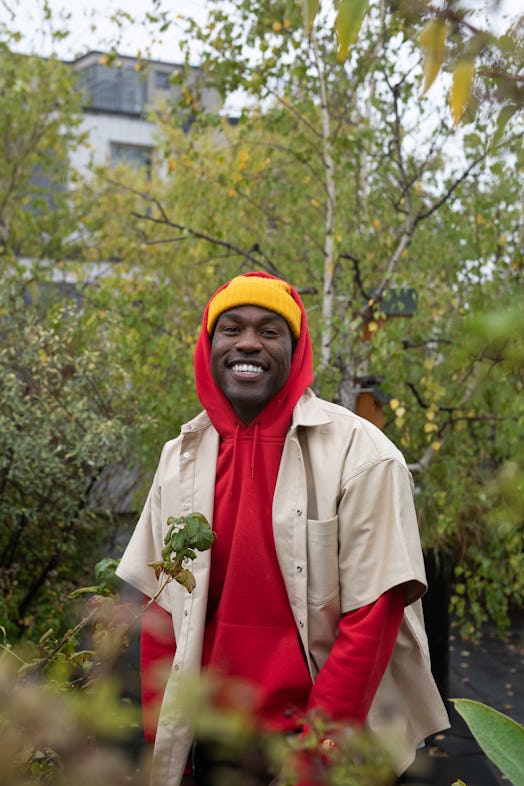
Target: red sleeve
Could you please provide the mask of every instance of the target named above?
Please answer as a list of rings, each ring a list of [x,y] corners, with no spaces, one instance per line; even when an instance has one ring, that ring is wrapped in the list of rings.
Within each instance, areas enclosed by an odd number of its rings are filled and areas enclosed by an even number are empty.
[[[176,649],[176,645],[173,628],[171,615],[165,611],[157,604],[153,604],[144,611],[141,621],[140,650],[140,660],[142,707],[144,730],[144,735],[147,742],[153,743],[155,738],[161,702],[169,672]]]
[[[351,721],[360,725],[364,722],[382,677],[392,654],[402,621],[405,597],[404,588],[400,585],[383,594],[373,603],[345,614],[340,620],[338,636],[329,656],[319,674],[310,694],[307,710],[320,709],[330,718],[337,721]]]

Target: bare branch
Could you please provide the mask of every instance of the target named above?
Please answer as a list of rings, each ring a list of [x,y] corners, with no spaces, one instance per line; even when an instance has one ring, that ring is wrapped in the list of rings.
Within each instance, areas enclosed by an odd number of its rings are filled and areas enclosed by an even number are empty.
[[[435,450],[430,446],[428,446],[421,459],[415,463],[409,464],[408,462],[408,468],[411,473],[420,472],[426,470],[430,464],[432,459],[435,454]]]
[[[255,266],[264,267],[259,257],[256,257],[251,253],[230,242],[219,239],[209,234],[178,223],[169,219],[154,197],[152,201],[158,206],[162,213],[161,219],[159,218],[135,211],[131,211],[131,215],[135,218],[159,225],[165,225],[178,230],[196,239],[204,240],[206,242],[226,249],[233,254],[243,257],[246,260],[252,262]],[[271,269],[268,271],[276,274],[274,265],[265,263],[265,266]]]
[[[161,202],[155,197],[114,180],[108,179],[109,182],[118,187],[128,191],[155,205],[160,215],[160,218],[136,211],[131,211],[131,215],[136,218],[153,224],[167,226],[180,231],[193,238],[203,240],[209,244],[227,249],[231,253],[239,256],[250,262],[257,267],[267,268],[266,272],[270,272],[275,275],[280,276],[279,272],[273,263],[262,263],[260,257],[256,257],[248,251],[230,242],[221,240],[205,232],[200,231],[171,220]]]
[[[472,170],[485,160],[489,151],[485,151],[475,159],[449,187],[443,195],[427,210],[418,213],[415,219],[416,223],[427,218],[439,210],[441,206],[445,204],[451,197],[456,190],[467,178]]]
[[[356,257],[348,252],[340,253],[340,259],[346,259],[350,260],[353,264],[354,277],[357,288],[359,292],[366,301],[370,301],[371,295],[364,290],[361,274],[360,267],[360,260]]]

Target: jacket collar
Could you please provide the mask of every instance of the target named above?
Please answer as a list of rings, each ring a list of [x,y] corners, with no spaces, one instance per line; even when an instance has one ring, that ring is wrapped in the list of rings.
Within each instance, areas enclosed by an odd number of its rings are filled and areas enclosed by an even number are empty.
[[[295,406],[293,413],[291,429],[293,431],[299,426],[316,426],[330,423],[331,419],[322,406],[322,402],[309,387],[302,395]],[[201,411],[193,419],[182,425],[181,430],[181,434],[186,434],[195,433],[207,428],[211,423],[210,419],[205,411]]]
[[[205,411],[201,411],[192,419],[186,423],[181,426],[181,434],[188,434],[198,432],[208,427],[211,423],[209,417]]]
[[[299,426],[316,426],[330,423],[331,419],[322,405],[322,400],[318,398],[311,388],[308,388],[298,401],[294,409],[291,429],[294,430]]]

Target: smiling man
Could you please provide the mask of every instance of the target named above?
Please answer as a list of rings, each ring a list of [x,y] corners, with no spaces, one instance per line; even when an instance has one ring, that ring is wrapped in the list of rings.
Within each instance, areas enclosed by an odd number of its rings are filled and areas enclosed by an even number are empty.
[[[310,388],[313,378],[311,344],[304,307],[295,289],[281,280],[260,272],[237,276],[218,290],[206,306],[195,352],[195,386],[204,411],[182,428],[180,436],[165,445],[146,506],[120,564],[118,575],[151,598],[159,587],[149,563],[159,559],[168,518],[197,510],[208,518],[217,537],[211,551],[200,554],[194,564],[196,588],[190,595],[179,585],[169,584],[144,620],[142,638],[142,677],[147,737],[155,740],[152,785],[173,786],[184,783],[208,786],[217,782],[214,766],[231,767],[226,783],[278,784],[278,777],[263,762],[243,773],[243,761],[214,761],[215,750],[194,742],[177,700],[184,673],[194,677],[200,668],[251,685],[253,706],[260,728],[286,734],[299,733],[310,712],[321,712],[328,721],[327,745],[332,745],[328,722],[367,727],[380,738],[395,728],[397,771],[405,770],[423,739],[448,725],[446,713],[431,675],[420,602],[426,583],[409,473],[402,455],[380,431],[344,408],[317,398]],[[172,668],[164,690],[154,683],[155,666],[168,658]],[[163,693],[160,721],[151,705]]]
[[[283,387],[289,376],[291,366],[293,339],[291,331],[285,319],[274,312],[258,306],[244,305],[221,313],[214,327],[211,349],[211,370],[216,383],[228,399],[237,415],[245,425],[249,425],[263,408]]]

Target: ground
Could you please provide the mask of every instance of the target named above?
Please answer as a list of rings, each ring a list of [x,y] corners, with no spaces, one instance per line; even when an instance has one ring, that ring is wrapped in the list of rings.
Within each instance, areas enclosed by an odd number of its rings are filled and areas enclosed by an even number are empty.
[[[508,715],[518,722],[524,725],[524,612],[513,614],[511,627],[505,640],[501,640],[492,626],[486,626],[478,643],[466,642],[452,629],[450,644],[449,697],[472,699],[486,704]],[[451,724],[451,728],[430,741],[424,752],[420,754],[415,765],[410,771],[410,781],[417,783],[438,786],[452,786],[458,779],[468,786],[508,786],[509,782],[480,750],[463,719],[454,711],[452,703],[448,702]]]

